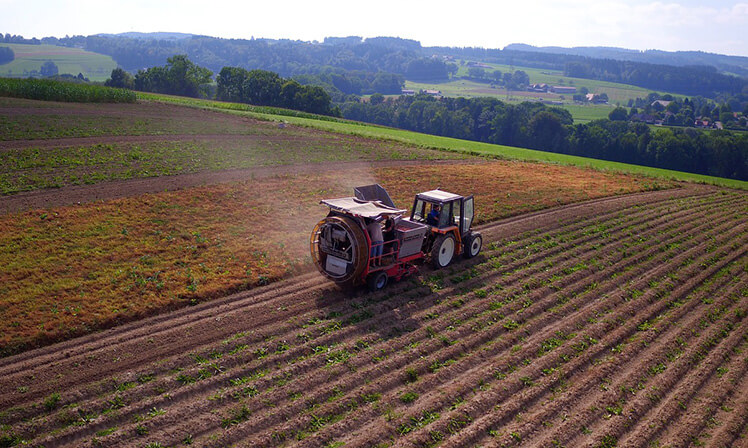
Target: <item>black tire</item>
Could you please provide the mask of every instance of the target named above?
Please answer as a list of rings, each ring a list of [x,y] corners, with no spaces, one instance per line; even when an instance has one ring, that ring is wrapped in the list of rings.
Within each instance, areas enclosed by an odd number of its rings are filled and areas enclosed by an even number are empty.
[[[378,291],[386,287],[388,281],[388,277],[385,271],[380,271],[370,274],[367,278],[367,286],[371,292]]]
[[[439,235],[434,242],[431,252],[431,263],[434,269],[440,269],[449,265],[453,259],[456,247],[455,239],[452,234],[448,234],[444,235]]]
[[[478,232],[474,232],[470,231],[467,236],[464,243],[464,257],[468,259],[477,256],[480,252],[482,248],[482,235]]]

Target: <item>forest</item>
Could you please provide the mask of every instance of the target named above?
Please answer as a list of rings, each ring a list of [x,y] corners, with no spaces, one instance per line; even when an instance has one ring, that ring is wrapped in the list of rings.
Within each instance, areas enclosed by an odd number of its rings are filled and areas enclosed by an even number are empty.
[[[396,99],[386,99],[382,96],[372,96],[370,102],[348,102],[339,107],[344,118],[400,128],[424,133],[601,159],[743,180],[748,180],[748,132],[705,131],[688,128],[653,127],[641,122],[603,119],[584,124],[574,124],[570,113],[565,109],[527,102],[510,104],[491,98],[435,98],[428,95],[420,94],[413,96],[402,96]]]
[[[355,36],[340,38],[326,38],[324,43],[266,39],[223,39],[205,36],[189,36],[181,38],[160,39],[135,38],[112,35],[94,35],[41,39],[43,43],[81,47],[87,50],[109,55],[124,69],[130,71],[156,66],[175,54],[184,54],[198,64],[216,72],[225,66],[273,71],[283,76],[315,75],[333,70],[391,74],[403,76],[412,81],[430,81],[445,80],[457,69],[454,63],[445,61],[445,57],[564,71],[567,76],[624,83],[655,90],[663,90],[691,96],[703,96],[708,98],[729,97],[743,93],[748,87],[748,79],[719,73],[715,67],[705,65],[679,66],[588,57],[579,55],[505,49],[442,47],[422,47],[418,41],[391,37],[363,38]],[[7,36],[6,39],[17,40],[17,36]]]

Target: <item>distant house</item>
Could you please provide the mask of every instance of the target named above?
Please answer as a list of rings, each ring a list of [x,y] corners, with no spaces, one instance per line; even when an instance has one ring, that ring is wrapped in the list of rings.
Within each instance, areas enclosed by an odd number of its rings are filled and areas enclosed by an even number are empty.
[[[428,89],[423,91],[425,94],[437,97],[438,96],[442,96],[442,92],[439,90],[434,90]]]
[[[476,67],[489,69],[492,68],[491,66],[484,63],[472,61],[469,61],[466,63],[467,67]]]
[[[632,121],[642,122],[648,124],[654,124],[655,122],[655,117],[651,115],[643,113],[636,113],[638,114],[633,114],[630,119]]]
[[[535,83],[537,84],[532,84],[528,87],[528,91],[539,92],[547,92],[549,88],[547,84],[543,83]]]
[[[658,105],[662,106],[663,109],[668,107],[667,106],[673,101],[661,100],[656,100],[651,103],[652,108],[653,107],[657,107],[655,106]]]
[[[565,86],[553,86],[550,88],[551,92],[561,94],[575,94],[577,90],[576,89],[575,87]]]
[[[590,93],[585,96],[585,97],[588,102],[596,104],[606,103],[606,102],[605,98],[598,94],[594,94]]]
[[[413,90],[408,89],[405,89],[401,90],[401,92],[402,95],[410,96],[415,95],[415,91]]]
[[[694,126],[698,128],[707,128],[711,127],[711,123],[707,120],[699,118],[694,121]]]

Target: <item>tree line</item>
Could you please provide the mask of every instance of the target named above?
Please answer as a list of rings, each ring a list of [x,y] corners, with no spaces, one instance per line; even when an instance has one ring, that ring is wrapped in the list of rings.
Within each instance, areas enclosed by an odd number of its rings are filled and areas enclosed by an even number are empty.
[[[584,124],[574,124],[570,114],[566,109],[528,102],[513,105],[491,98],[435,98],[428,95],[421,94],[385,100],[382,95],[373,95],[368,103],[346,102],[339,107],[344,118],[400,128],[431,134],[587,157],[743,180],[748,180],[748,132],[715,131],[705,132],[694,129],[653,128],[643,123],[603,119]]]
[[[248,70],[238,67],[224,67],[216,78],[217,88],[216,97],[221,100],[246,103],[263,106],[281,107],[324,115],[336,115],[338,111],[332,109],[330,96],[322,87],[315,85],[303,85],[295,80],[282,78],[277,73],[261,70]]]
[[[335,115],[339,113],[332,105],[331,97],[322,87],[314,85],[303,85],[295,80],[281,78],[277,73],[261,70],[248,70],[238,67],[223,67],[216,77],[216,86],[214,91],[211,84],[213,72],[192,62],[184,55],[175,55],[167,59],[167,64],[138,71],[134,77],[121,68],[114,69],[109,79],[105,82],[105,86],[132,89],[141,91],[193,97],[214,98],[226,101],[246,103],[261,106],[283,107],[323,115]]]

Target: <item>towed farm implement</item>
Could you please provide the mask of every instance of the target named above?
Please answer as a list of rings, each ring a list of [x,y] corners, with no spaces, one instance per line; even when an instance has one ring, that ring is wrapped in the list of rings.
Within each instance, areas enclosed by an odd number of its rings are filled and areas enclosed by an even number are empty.
[[[320,272],[326,277],[342,286],[354,286],[366,283],[371,290],[383,289],[390,279],[397,281],[416,272],[418,263],[429,262],[436,270],[449,265],[456,256],[462,255],[466,258],[477,256],[482,247],[482,235],[470,229],[474,216],[474,196],[465,197],[438,189],[416,194],[410,216],[403,216],[408,210],[397,208],[384,188],[375,184],[354,188],[355,197],[322,200],[320,203],[329,207],[329,214],[317,224],[312,232],[310,242],[312,259]]]

